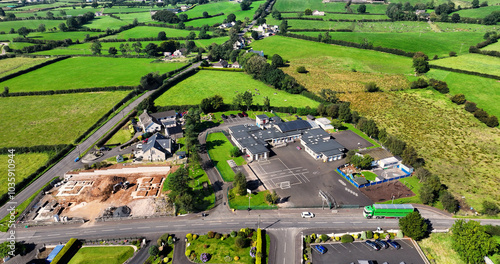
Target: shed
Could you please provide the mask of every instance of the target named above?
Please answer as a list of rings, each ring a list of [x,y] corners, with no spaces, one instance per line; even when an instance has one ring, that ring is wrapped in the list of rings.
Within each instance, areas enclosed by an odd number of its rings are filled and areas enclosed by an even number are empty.
[[[123,162],[124,160],[123,156],[121,155],[117,155],[116,158],[117,163]]]
[[[395,157],[390,157],[378,161],[377,164],[378,162],[379,167],[383,168],[387,168],[397,166],[399,164],[399,160]]]
[[[63,245],[57,245],[49,254],[46,260],[47,260],[47,263],[51,263],[52,261],[62,249],[65,246]]]

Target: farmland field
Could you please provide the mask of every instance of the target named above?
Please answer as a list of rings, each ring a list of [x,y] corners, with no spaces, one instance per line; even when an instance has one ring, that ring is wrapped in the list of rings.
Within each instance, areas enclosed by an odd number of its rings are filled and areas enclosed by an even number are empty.
[[[451,57],[439,60],[431,61],[430,64],[457,69],[472,71],[500,76],[500,58],[496,57],[483,55],[479,54],[466,54],[459,56],[455,57]]]
[[[0,86],[8,86],[11,92],[55,90],[81,88],[113,86],[134,86],[139,84],[140,78],[150,72],[157,72],[164,73],[181,67],[185,64],[179,63],[151,63],[152,59],[109,58],[101,57],[73,57],[47,66],[1,83]],[[52,81],[57,75],[57,82]]]
[[[388,15],[382,14],[378,15],[364,14],[356,14],[358,13],[348,14],[327,13],[323,16],[319,16],[307,15],[302,16],[305,18],[320,18],[324,20],[332,19],[336,20],[341,19],[355,20],[368,19],[389,19]],[[282,13],[282,17],[297,17],[297,13]]]
[[[37,29],[40,24],[44,24],[47,28],[57,27],[62,21],[58,20],[22,20],[20,21],[5,21],[0,23],[0,31],[9,32],[11,28],[14,28],[16,31],[23,26],[29,29]]]
[[[10,113],[3,117],[4,125],[3,133],[0,134],[0,147],[7,147],[62,144],[70,144],[108,111],[118,102],[128,94],[128,91],[118,91],[114,92],[84,93],[55,95],[45,96],[29,96],[0,98],[0,113]],[[17,124],[26,124],[21,126]]]
[[[358,43],[363,43],[366,41],[373,44],[373,46],[379,46],[399,49],[410,52],[415,52],[420,51],[426,53],[431,59],[434,55],[443,56],[448,56],[450,51],[454,51],[458,54],[468,54],[468,47],[483,41],[483,33],[448,32],[436,33],[437,32],[414,33],[372,33],[366,32],[362,33],[354,32],[330,32],[329,35],[336,40],[341,40]],[[316,37],[320,34],[324,35],[324,32],[296,32],[298,34]]]
[[[357,111],[362,115],[375,120],[380,128],[386,128],[389,133],[395,135],[417,149],[418,154],[424,158],[428,169],[440,177],[442,182],[458,197],[465,196],[468,204],[475,208],[481,208],[482,200],[500,200],[500,191],[496,182],[500,181],[500,177],[495,171],[500,165],[500,131],[496,128],[488,128],[460,106],[453,104],[446,96],[432,90],[423,90],[408,90],[401,92],[367,93],[347,93],[342,95],[341,99],[351,102],[353,109]]]
[[[500,100],[500,84],[497,80],[475,76],[464,74],[434,69],[431,69],[426,75],[426,76],[447,82],[449,88],[452,95],[460,93],[464,94],[467,100],[477,103],[478,107],[483,109],[490,114],[500,117],[500,107],[498,107],[498,103]]]
[[[330,12],[346,12],[345,7],[345,3],[341,2],[322,3],[322,0],[308,0],[304,1],[298,0],[277,0],[273,8],[282,12],[304,12],[305,9],[309,8],[312,10],[316,10]],[[382,4],[367,4],[366,7],[367,7],[366,11],[370,13],[384,14],[387,6]],[[351,10],[356,11],[358,5],[352,3]]]
[[[260,81],[254,80],[251,76],[241,72],[230,72],[202,70],[193,76],[177,84],[155,100],[155,104],[164,106],[167,105],[186,105],[199,104],[203,99],[217,94],[223,96],[225,104],[230,104],[238,91],[241,93],[248,90],[254,94],[253,103],[263,105],[263,99],[266,95],[270,100],[271,106],[287,106],[306,107],[304,106],[316,107],[318,103],[301,95],[295,95],[271,88]]]
[[[492,6],[494,5],[485,7],[478,8],[461,10],[457,12],[461,17],[481,18],[483,18],[495,11],[500,11],[500,6]]]
[[[192,31],[188,30],[184,30],[167,28],[159,27],[139,26],[128,30],[119,33],[119,34],[106,37],[103,39],[117,39],[140,38],[145,38],[152,37],[156,38],[159,32],[164,31],[169,39],[170,38],[181,37],[185,37]],[[193,31],[198,35],[199,31]],[[211,31],[206,33],[211,34]]]
[[[25,178],[36,171],[40,167],[44,165],[50,158],[50,153],[25,153],[23,154],[15,153],[14,160],[16,165],[15,178],[17,183],[21,182]],[[6,173],[4,177],[0,177],[0,184],[5,187],[0,189],[0,197],[7,192],[7,166],[9,158],[8,155],[0,155],[0,162],[5,165],[5,171]]]
[[[496,43],[491,44],[481,49],[483,50],[487,50],[500,51],[500,42],[496,42]]]
[[[106,246],[100,247],[87,247],[79,249],[77,253],[72,257],[68,264],[97,264],[104,263],[115,264],[119,264],[123,263],[128,259],[132,257],[134,253],[134,249],[129,246],[114,246],[110,247]]]
[[[12,49],[21,49],[28,46],[32,46],[35,45],[35,44],[23,42],[10,42],[8,46]]]
[[[28,34],[28,38],[42,39],[47,40],[59,40],[72,39],[73,41],[80,40],[78,41],[82,41],[84,40],[86,35],[95,36],[105,33],[101,32],[87,32],[83,31],[77,32],[66,32],[57,31],[53,32],[43,32],[45,33],[35,32]],[[19,35],[15,36],[13,37],[19,37],[17,36]]]
[[[112,29],[116,29],[120,28],[120,27],[128,24],[128,23],[108,16],[105,16],[101,17],[97,17],[93,19],[90,23],[85,24],[84,27],[91,28],[95,28],[103,30],[105,30],[108,28]]]
[[[50,50],[37,52],[33,53],[39,55],[87,55],[91,54],[90,46],[93,44],[89,43],[85,43],[83,44],[77,44],[66,47],[63,47]],[[198,40],[194,40],[195,44],[199,47],[205,47],[213,43],[222,44],[230,38],[228,37],[220,37],[218,38],[206,39]],[[108,51],[110,47],[115,47],[118,51],[118,55],[122,55],[122,53],[119,49],[120,44],[129,43],[130,47],[134,42],[101,42],[102,48],[101,54],[105,55],[109,55]],[[159,46],[163,41],[141,41],[142,47],[146,47],[149,43],[153,43]],[[180,40],[179,42],[184,44],[185,40]],[[129,54],[136,55],[135,51]]]
[[[252,20],[253,15],[260,4],[264,4],[264,1],[256,1],[251,3],[251,9],[249,10],[242,11],[239,4],[235,2],[223,2],[213,3],[206,5],[202,5],[198,6],[187,12],[189,17],[195,17],[203,15],[195,15],[208,9],[213,11],[206,11],[210,14],[213,15],[217,13],[224,12],[224,15],[211,18],[199,19],[191,21],[184,23],[188,26],[200,27],[206,24],[211,26],[217,23],[222,23],[225,18],[231,13],[236,16],[236,20],[240,20],[244,21],[246,16],[247,17]],[[217,11],[214,10],[218,10],[210,6],[214,5],[218,5],[219,3],[222,7]],[[194,12],[193,15],[188,12]],[[200,9],[196,10],[199,6]]]
[[[48,61],[48,59],[42,58],[35,58],[15,57],[17,58],[12,58],[0,60],[0,77],[2,77],[17,71],[21,70],[26,69],[35,65]]]

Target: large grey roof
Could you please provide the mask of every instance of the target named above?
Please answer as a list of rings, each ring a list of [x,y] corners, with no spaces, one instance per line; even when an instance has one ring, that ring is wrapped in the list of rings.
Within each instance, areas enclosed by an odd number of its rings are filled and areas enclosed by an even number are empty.
[[[295,120],[293,121],[280,123],[276,124],[276,125],[280,131],[285,133],[291,131],[299,130],[303,130],[311,128],[311,126],[309,123],[309,122],[302,120]]]
[[[144,153],[152,148],[153,148],[157,149],[163,152],[168,152],[171,148],[171,139],[167,138],[162,135],[158,133],[157,133],[150,137],[149,139],[145,146],[144,145],[142,149]]]
[[[170,111],[159,112],[150,114],[150,116],[155,117],[153,118],[159,119],[171,116],[176,116],[176,111],[174,110],[168,110]]]
[[[145,128],[149,127],[151,123],[155,123],[161,125],[161,123],[154,117],[153,117],[146,112],[143,112],[139,117],[140,121],[144,126]]]
[[[308,148],[309,148],[314,152],[319,154],[320,153],[326,156],[332,156],[342,154],[344,151],[345,147],[338,142],[330,138],[330,135],[322,129],[310,129],[303,132],[302,140]]]

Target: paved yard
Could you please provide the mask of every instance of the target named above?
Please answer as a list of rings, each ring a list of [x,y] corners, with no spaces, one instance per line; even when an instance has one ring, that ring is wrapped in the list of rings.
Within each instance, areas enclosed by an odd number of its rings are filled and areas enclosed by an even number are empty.
[[[385,262],[392,264],[398,264],[402,262],[409,264],[425,264],[425,261],[419,253],[410,239],[396,239],[395,241],[401,245],[401,249],[397,250],[391,247],[377,251],[374,250],[364,243],[364,241],[344,244],[340,243],[324,244],[323,245],[327,250],[325,254],[320,254],[314,250],[312,252],[312,262],[316,264],[346,264],[353,263],[358,264],[357,260],[371,260],[375,263],[381,264]]]
[[[348,130],[344,131],[342,131],[335,133],[332,134],[333,138],[349,150],[365,148],[373,146],[373,144],[366,140],[361,137],[352,131]]]
[[[373,204],[370,199],[335,172],[335,170],[339,165],[343,164],[343,160],[325,163],[320,160],[315,160],[308,154],[303,149],[299,150],[295,147],[300,146],[300,142],[294,142],[285,147],[275,148],[272,149],[271,157],[267,160],[255,161],[248,165],[257,175],[266,187],[271,190],[276,190],[277,194],[286,201],[279,206],[288,207],[321,207],[323,203],[322,199],[319,195],[320,190],[325,194],[332,203],[334,202],[339,205],[358,205],[363,206]]]

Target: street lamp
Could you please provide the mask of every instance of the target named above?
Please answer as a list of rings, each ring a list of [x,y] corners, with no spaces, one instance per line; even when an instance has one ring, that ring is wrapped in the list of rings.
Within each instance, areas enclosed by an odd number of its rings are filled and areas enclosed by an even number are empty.
[[[247,189],[247,192],[249,199],[248,211],[250,211],[251,208],[250,204],[251,194],[251,190],[249,189]]]

